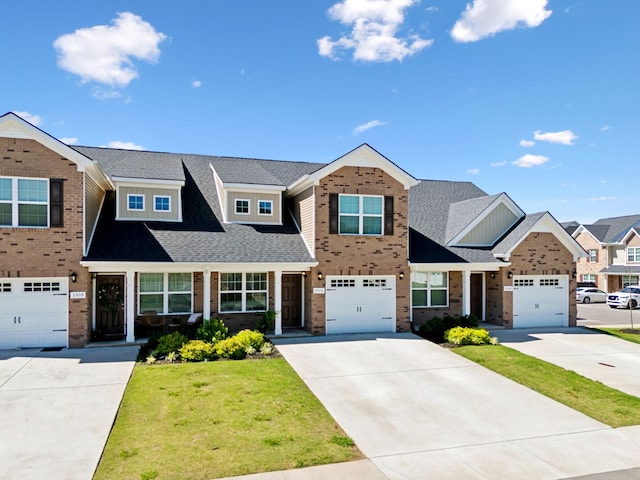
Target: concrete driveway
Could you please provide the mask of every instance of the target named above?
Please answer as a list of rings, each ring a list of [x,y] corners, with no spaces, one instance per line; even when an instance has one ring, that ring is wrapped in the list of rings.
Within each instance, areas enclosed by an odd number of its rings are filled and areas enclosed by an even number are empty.
[[[482,479],[506,478],[521,479],[554,479],[640,467],[640,429],[636,427],[613,429],[460,357],[453,353],[411,334],[356,335],[275,340],[279,350],[385,479],[455,478]]]
[[[134,365],[138,347],[104,347],[43,352],[38,349],[0,351],[0,478],[16,480],[48,479],[73,480],[91,480],[98,463]]]

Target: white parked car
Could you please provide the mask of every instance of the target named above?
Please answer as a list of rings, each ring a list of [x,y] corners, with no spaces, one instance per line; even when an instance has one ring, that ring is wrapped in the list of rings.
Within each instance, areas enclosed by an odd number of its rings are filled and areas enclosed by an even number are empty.
[[[588,287],[586,288],[581,288],[576,290],[576,301],[580,303],[603,303],[607,301],[607,293],[602,290],[595,288]]]
[[[640,303],[640,285],[629,285],[618,292],[612,293],[607,296],[607,304],[611,308],[623,307],[626,308],[636,308]]]

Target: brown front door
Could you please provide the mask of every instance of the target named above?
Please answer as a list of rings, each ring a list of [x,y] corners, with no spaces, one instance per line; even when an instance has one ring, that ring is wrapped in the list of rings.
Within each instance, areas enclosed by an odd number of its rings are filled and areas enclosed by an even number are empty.
[[[96,279],[96,333],[98,337],[113,339],[120,337],[124,338],[125,333],[124,314],[124,276],[120,275],[99,275]]]
[[[483,291],[483,274],[479,273],[472,273],[470,277],[470,293],[471,297],[470,308],[470,313],[477,317],[479,320],[483,320],[482,316],[483,314],[483,302],[484,298]]]
[[[302,325],[301,306],[301,276],[294,274],[286,274],[282,276],[282,289],[281,316],[283,328],[299,327]]]

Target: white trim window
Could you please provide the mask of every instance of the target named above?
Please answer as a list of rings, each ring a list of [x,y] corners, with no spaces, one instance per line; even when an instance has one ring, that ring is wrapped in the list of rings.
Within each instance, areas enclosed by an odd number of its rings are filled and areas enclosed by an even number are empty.
[[[626,287],[630,285],[638,285],[639,283],[639,276],[637,275],[623,275],[622,278],[622,283],[623,287]]]
[[[181,314],[192,313],[193,297],[193,281],[191,273],[139,273],[138,278],[138,313],[140,314],[146,311],[154,311],[160,314]]]
[[[412,303],[412,307],[416,308],[431,307],[448,307],[448,272],[411,272]]]
[[[258,214],[261,215],[268,216],[272,216],[273,212],[273,202],[269,200],[259,200],[258,203]]]
[[[127,194],[127,211],[145,211],[144,202],[144,195],[140,194]]]
[[[164,195],[154,195],[154,212],[171,212],[171,197]]]
[[[235,199],[234,204],[234,208],[235,214],[240,215],[249,215],[250,213],[250,200],[248,199]]]
[[[220,273],[219,302],[219,310],[223,313],[254,312],[262,312],[267,310],[268,304],[268,277],[267,273]]]
[[[598,253],[597,249],[590,249],[589,252],[588,262],[591,263],[595,263],[598,261],[597,258],[597,253]]]
[[[582,274],[582,282],[585,283],[596,283],[596,275],[594,274]]]
[[[49,227],[49,183],[48,179],[30,178],[22,178],[0,177],[0,226],[9,227]]]
[[[339,234],[344,235],[383,235],[384,215],[384,196],[354,195],[340,195],[339,197]]]
[[[627,262],[632,263],[639,263],[640,261],[640,247],[628,247],[627,250]]]

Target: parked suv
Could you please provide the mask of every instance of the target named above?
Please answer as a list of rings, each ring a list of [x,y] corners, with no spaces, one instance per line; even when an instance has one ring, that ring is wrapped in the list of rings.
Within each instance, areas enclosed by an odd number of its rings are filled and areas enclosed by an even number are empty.
[[[607,304],[611,308],[623,307],[626,308],[636,308],[640,303],[640,285],[629,285],[618,292],[612,293],[607,296]]]

